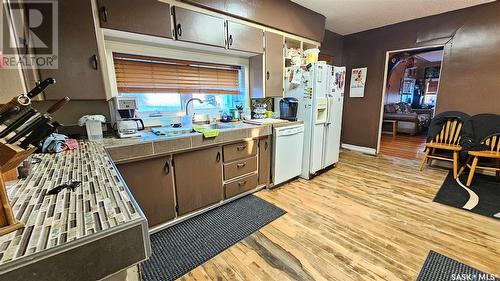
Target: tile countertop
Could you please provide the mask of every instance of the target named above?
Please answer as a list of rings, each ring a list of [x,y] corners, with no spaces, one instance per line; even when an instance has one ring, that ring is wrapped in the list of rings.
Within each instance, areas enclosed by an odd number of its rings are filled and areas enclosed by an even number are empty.
[[[39,271],[50,263],[50,257],[66,252],[71,258],[71,250],[82,245],[92,246],[88,242],[108,237],[130,227],[140,226],[138,230],[147,236],[147,221],[114,166],[115,155],[121,156],[126,150],[125,157],[134,158],[129,152],[136,153],[145,156],[192,149],[197,147],[266,136],[272,134],[272,125],[255,125],[239,122],[230,124],[235,128],[222,129],[218,138],[204,139],[200,133],[192,133],[175,136],[157,136],[150,132],[144,132],[140,138],[127,139],[107,138],[99,142],[80,141],[78,150],[54,154],[35,154],[42,162],[33,165],[33,170],[30,176],[7,189],[16,218],[25,223],[26,227],[0,237],[0,281],[9,278],[15,273],[19,277],[35,273],[43,280],[42,274],[56,276],[58,270],[64,270],[67,277],[73,270],[70,266],[62,267],[54,265],[50,273]],[[56,196],[45,195],[49,190],[58,185],[75,180],[83,183],[73,192],[67,189],[62,191]],[[149,256],[150,252],[149,240],[139,237],[144,240],[144,256]],[[32,268],[25,265],[32,265],[43,259],[49,260],[43,265]],[[98,276],[91,271],[85,273],[88,278]],[[26,272],[16,272],[22,266],[27,266]],[[111,272],[100,272],[102,278]],[[116,262],[109,269],[118,269]],[[107,240],[108,245],[114,243]],[[115,252],[107,251],[111,255]],[[138,236],[136,230],[134,237]]]
[[[10,270],[11,265],[18,267],[22,266],[24,262],[32,263],[34,259],[56,254],[66,246],[75,247],[80,243],[87,244],[91,238],[98,239],[99,234],[107,236],[119,231],[128,226],[140,224],[147,227],[147,222],[113,165],[102,144],[83,141],[79,141],[79,149],[56,154],[34,154],[41,159],[40,163],[34,164],[32,172],[29,177],[8,188],[8,192],[16,218],[25,223],[26,227],[0,237],[0,274]],[[74,180],[81,181],[82,185],[73,192],[66,189],[55,195],[45,195],[54,186]],[[146,251],[150,250],[149,241],[144,241]]]
[[[193,133],[164,136],[157,136],[151,132],[142,132],[141,137],[125,139],[111,138],[104,138],[102,142],[109,154],[116,163],[150,157],[158,155],[162,155],[195,149],[201,147],[231,142],[237,142],[243,140],[267,136],[272,134],[272,125],[254,125],[241,122],[230,123],[234,128],[220,129],[219,135],[214,138],[204,138],[201,133]]]

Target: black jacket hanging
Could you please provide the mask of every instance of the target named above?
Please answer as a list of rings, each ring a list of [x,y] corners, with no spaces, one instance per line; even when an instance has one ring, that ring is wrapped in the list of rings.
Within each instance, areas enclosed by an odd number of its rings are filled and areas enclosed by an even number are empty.
[[[485,139],[491,136],[496,134],[500,134],[500,115],[494,114],[478,114],[470,117],[468,121],[464,123],[462,133],[462,137],[460,143],[464,151],[475,150],[484,150],[489,148],[482,143]]]
[[[433,140],[441,131],[443,127],[446,123],[448,120],[457,119],[465,123],[471,117],[467,114],[462,112],[456,111],[446,111],[448,112],[444,112],[440,113],[433,118],[429,127],[426,141],[429,142]],[[462,133],[464,129],[465,128],[462,128]]]

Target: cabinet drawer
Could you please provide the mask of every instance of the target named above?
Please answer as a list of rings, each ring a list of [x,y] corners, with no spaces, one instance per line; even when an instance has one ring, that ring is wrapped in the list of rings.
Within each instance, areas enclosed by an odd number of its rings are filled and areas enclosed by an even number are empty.
[[[225,185],[225,197],[226,199],[237,195],[242,193],[253,189],[257,187],[258,182],[258,178],[257,174],[254,174],[247,176],[233,182],[226,184]]]
[[[224,165],[224,179],[227,180],[252,172],[257,170],[257,157],[255,156],[253,157],[236,161],[231,163],[225,164]]]
[[[228,162],[236,160],[250,157],[256,155],[257,149],[257,145],[256,141],[251,141],[238,143],[224,146],[223,149],[224,162]]]

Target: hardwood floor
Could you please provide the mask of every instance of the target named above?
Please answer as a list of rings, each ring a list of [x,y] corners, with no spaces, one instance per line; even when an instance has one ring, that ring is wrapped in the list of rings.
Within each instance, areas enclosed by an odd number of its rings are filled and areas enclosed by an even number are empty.
[[[445,178],[447,171],[431,167],[421,172],[417,171],[418,161],[392,157],[374,157],[351,152],[343,152],[338,166],[309,181],[297,180],[271,191],[261,191],[256,195],[289,212],[258,231],[182,277],[183,280],[415,280],[428,253],[431,249],[486,272],[500,275],[500,221],[432,202],[433,198]]]
[[[407,135],[403,134],[399,134],[395,136],[384,134],[382,134],[381,141],[380,152],[382,155],[400,157],[408,159],[420,159],[422,158],[425,146],[425,140],[426,136],[425,134],[416,136]]]

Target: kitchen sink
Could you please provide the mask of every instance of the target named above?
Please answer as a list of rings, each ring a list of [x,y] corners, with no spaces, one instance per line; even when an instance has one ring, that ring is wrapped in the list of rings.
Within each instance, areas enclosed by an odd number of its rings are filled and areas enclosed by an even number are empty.
[[[213,123],[215,124],[206,125],[207,128],[212,129],[229,129],[237,127],[234,125],[222,123]]]
[[[195,127],[202,129],[217,129],[221,130],[228,129],[236,128],[236,126],[234,125],[223,123],[212,123],[214,124],[209,124],[195,125]]]

